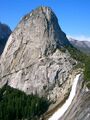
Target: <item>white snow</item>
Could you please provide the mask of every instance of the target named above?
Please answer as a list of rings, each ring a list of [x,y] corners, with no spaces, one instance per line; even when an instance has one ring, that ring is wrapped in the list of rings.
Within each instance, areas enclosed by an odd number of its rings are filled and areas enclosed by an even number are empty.
[[[48,119],[51,120],[59,120],[62,116],[67,110],[71,103],[76,93],[77,86],[80,75],[79,73],[78,76],[77,74],[73,82],[72,88],[70,94],[68,98],[61,108],[60,108]]]

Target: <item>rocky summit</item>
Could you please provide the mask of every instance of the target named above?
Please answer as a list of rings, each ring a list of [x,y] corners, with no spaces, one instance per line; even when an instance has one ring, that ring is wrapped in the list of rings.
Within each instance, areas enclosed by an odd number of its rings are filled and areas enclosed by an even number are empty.
[[[10,36],[7,43],[1,58],[0,63],[0,87],[1,87],[6,84],[14,88],[16,88],[25,92],[28,94],[37,94],[40,96],[46,96],[48,99],[53,100],[58,98],[62,92],[62,89],[64,94],[65,88],[71,87],[69,82],[64,88],[59,87],[64,84],[66,80],[67,81],[71,71],[72,71],[73,67],[76,62],[74,59],[72,59],[68,51],[62,52],[61,49],[68,45],[71,45],[67,38],[65,34],[61,29],[58,23],[58,20],[56,16],[50,8],[46,7],[40,7],[25,16],[24,16],[13,32]]]

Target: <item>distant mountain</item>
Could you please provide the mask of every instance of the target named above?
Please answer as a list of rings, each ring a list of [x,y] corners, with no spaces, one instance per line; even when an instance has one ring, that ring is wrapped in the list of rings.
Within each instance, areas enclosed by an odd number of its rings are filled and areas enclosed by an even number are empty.
[[[69,39],[72,45],[81,51],[87,54],[90,54],[90,41],[81,41],[70,38]]]
[[[11,30],[9,26],[5,24],[0,23],[0,56],[1,54],[2,53],[8,38],[10,36],[11,32]]]

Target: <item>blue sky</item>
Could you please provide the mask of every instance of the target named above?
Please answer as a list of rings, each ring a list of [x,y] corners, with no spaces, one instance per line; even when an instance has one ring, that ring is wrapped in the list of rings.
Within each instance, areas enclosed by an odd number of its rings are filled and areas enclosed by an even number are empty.
[[[39,6],[47,6],[51,7],[57,16],[58,18],[59,23],[62,29],[67,35],[75,37],[78,39],[90,39],[90,0],[0,0],[0,21],[7,24],[12,28],[10,29],[14,29],[19,22],[22,17],[27,13]]]

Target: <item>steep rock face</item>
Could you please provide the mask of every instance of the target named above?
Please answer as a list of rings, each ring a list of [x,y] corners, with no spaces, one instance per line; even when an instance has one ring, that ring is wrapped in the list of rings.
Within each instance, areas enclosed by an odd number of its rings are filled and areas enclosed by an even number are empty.
[[[78,97],[75,102],[75,103],[71,108],[69,112],[66,116],[59,120],[67,120],[65,119],[70,120],[90,120],[90,91],[87,92],[82,93],[84,92],[82,92]]]
[[[0,84],[1,88],[6,83],[11,86],[26,92],[27,94],[31,94],[31,93],[35,94],[39,94],[40,96],[44,95],[51,99],[56,99],[59,95],[60,91],[60,87],[68,78],[69,74],[73,67],[73,65],[77,62],[71,58],[67,50],[65,53],[64,53],[60,51],[60,48],[64,47],[68,45],[71,45],[67,39],[65,34],[62,31],[58,24],[58,21],[55,15],[50,8],[46,7],[40,7],[28,14],[22,19],[14,31],[9,38],[3,53],[2,56],[0,63]]]
[[[83,76],[81,76],[80,81],[78,85],[76,94],[69,108],[65,113],[60,120],[90,120],[90,90],[87,90],[87,87],[84,85],[83,87],[83,83],[84,79]]]
[[[9,36],[10,36],[11,32],[11,29],[5,24],[0,23],[0,54],[1,54],[4,48]]]

